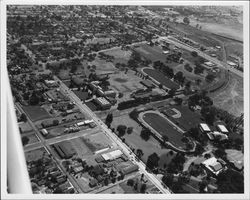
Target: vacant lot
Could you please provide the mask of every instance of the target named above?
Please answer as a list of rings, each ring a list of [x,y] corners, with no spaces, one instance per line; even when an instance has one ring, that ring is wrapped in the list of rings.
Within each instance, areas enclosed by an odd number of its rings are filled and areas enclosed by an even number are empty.
[[[142,70],[152,78],[154,79],[161,84],[166,87],[170,89],[177,89],[179,88],[178,84],[174,82],[165,76],[160,72],[156,70],[148,68],[143,68]]]
[[[41,158],[45,155],[49,156],[48,155],[47,151],[43,148],[39,148],[41,149],[32,150],[32,151],[25,152],[25,157],[27,162],[33,161],[37,160]]]
[[[167,120],[158,114],[157,113],[149,112],[151,113],[147,113],[143,114],[143,120],[149,125],[156,131],[163,136],[167,136],[169,140],[172,144],[178,148],[184,148],[185,146],[185,145],[182,141],[183,136],[182,133],[181,133],[175,129],[174,128]]]
[[[193,127],[197,126],[198,124],[202,122],[200,114],[198,112],[192,111],[186,106],[182,106],[174,105],[162,110],[168,111],[166,112],[169,113],[168,116],[171,120],[178,123],[178,125],[186,130],[188,130]],[[171,113],[172,109],[173,108],[174,108],[178,110],[181,114],[180,118],[173,118],[171,114],[169,111],[169,109]],[[174,112],[173,114],[175,114]]]
[[[44,119],[49,118],[51,117],[45,109],[39,106],[24,106],[22,107],[23,109],[27,114],[32,121],[35,121]]]
[[[159,164],[162,168],[163,167],[165,163],[166,165],[171,161],[172,157],[169,153],[171,151],[170,149],[162,148],[158,141],[152,135],[148,141],[143,140],[140,135],[142,128],[137,122],[133,120],[127,115],[121,115],[123,116],[115,117],[111,126],[116,128],[119,124],[125,125],[128,127],[133,127],[133,131],[131,134],[127,134],[127,133],[123,136],[125,139],[126,144],[132,149],[135,149],[135,153],[137,149],[141,149],[144,153],[141,159],[145,163],[147,162],[148,156],[155,152],[156,153],[158,154],[160,158]]]

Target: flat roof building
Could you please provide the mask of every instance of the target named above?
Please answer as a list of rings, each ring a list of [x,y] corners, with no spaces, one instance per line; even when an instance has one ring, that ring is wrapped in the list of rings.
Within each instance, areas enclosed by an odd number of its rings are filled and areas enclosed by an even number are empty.
[[[199,128],[203,133],[206,132],[210,132],[211,130],[207,124],[205,123],[201,123],[199,124]]]
[[[219,131],[223,133],[229,133],[228,129],[224,126],[224,125],[220,124],[216,126],[218,130]]]
[[[95,99],[94,99],[97,104],[102,108],[100,109],[109,109],[111,106],[110,102],[103,97],[99,97]]]
[[[116,150],[111,152],[103,154],[102,153],[102,157],[103,157],[105,161],[113,160],[118,158],[122,156],[124,154],[120,151],[122,150]]]

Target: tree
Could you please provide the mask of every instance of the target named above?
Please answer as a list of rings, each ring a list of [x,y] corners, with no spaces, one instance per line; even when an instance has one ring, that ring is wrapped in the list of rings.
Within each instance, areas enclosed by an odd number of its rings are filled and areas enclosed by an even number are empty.
[[[144,154],[142,150],[141,149],[137,149],[136,153],[139,159],[141,159],[141,158]]]
[[[175,95],[176,91],[177,90],[173,88],[169,90],[168,94],[171,98],[172,97]]]
[[[134,180],[132,179],[128,179],[127,184],[129,186],[133,186],[134,184]]]
[[[117,129],[119,136],[120,137],[124,136],[126,132],[127,127],[124,125],[118,125]]]
[[[127,130],[127,134],[131,134],[133,131],[133,127],[128,127]]]
[[[188,17],[184,17],[183,22],[185,23],[183,24],[189,25],[190,21]]]
[[[146,167],[147,169],[152,170],[156,167],[158,167],[158,163],[160,159],[158,155],[156,153],[152,153],[154,154],[149,155],[147,160]]]
[[[192,51],[191,54],[193,57],[197,57],[198,55],[199,54],[195,51]]]
[[[174,178],[173,174],[168,173],[166,174],[162,177],[162,181],[165,185],[170,186],[172,186]]]
[[[146,141],[148,141],[150,137],[151,133],[148,129],[142,129],[141,132],[140,136]]]
[[[209,83],[210,83],[215,79],[215,75],[211,74],[208,74],[205,78],[205,80]]]
[[[145,193],[147,186],[144,182],[141,186],[140,192],[143,193]]]
[[[26,136],[25,136],[23,137],[22,138],[22,142],[23,146],[27,145],[30,139]]]
[[[26,122],[27,121],[27,117],[23,112],[20,117],[20,120]]]
[[[108,127],[110,127],[111,122],[112,124],[113,118],[113,114],[111,113],[109,113],[106,118],[105,122]]]

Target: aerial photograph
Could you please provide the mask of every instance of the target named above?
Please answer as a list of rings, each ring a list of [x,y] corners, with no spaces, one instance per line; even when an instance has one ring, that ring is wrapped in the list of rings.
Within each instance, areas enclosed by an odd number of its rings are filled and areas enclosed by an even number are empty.
[[[242,194],[246,193],[244,173],[244,112],[243,79],[244,75],[243,26],[244,7],[240,5],[87,5],[16,5],[8,4],[6,8],[6,63],[15,119],[12,123],[17,123],[16,139],[20,142],[22,148],[18,150],[24,157],[28,180],[22,182],[31,194],[135,194],[174,194],[229,193]],[[13,183],[17,177],[10,176],[9,159],[15,159],[7,157],[7,193],[22,193]],[[14,150],[19,146],[11,145]]]

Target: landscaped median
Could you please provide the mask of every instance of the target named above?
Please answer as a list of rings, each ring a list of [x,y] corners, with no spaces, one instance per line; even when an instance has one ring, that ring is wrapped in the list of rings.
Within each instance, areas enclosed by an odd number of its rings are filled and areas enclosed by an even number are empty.
[[[196,146],[194,142],[188,138],[188,143],[192,144],[192,148],[187,150],[186,145],[187,142],[184,142],[183,138],[185,137],[183,136],[184,130],[183,130],[177,126],[166,117],[164,115],[157,111],[149,110],[151,111],[141,112],[138,116],[138,120],[146,127],[151,130],[151,131],[159,140],[163,141],[165,140],[165,143],[171,147],[175,150],[182,152],[194,152]],[[167,137],[168,139],[163,139]]]

